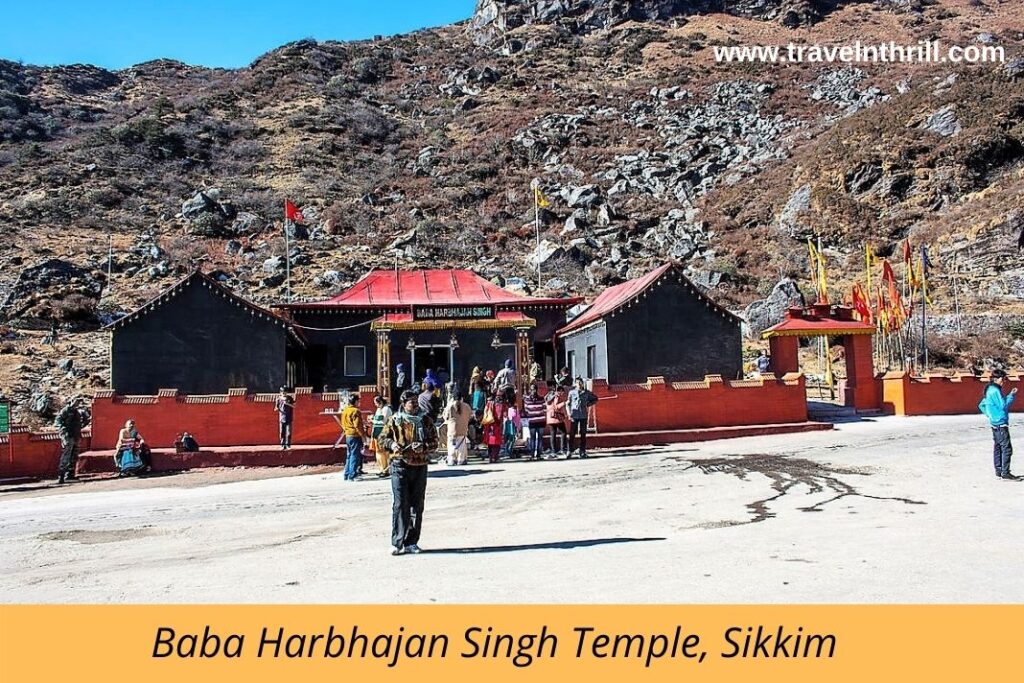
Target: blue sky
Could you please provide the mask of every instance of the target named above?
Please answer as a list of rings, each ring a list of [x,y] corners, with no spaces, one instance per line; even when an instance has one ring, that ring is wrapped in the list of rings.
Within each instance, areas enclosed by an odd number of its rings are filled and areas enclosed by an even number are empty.
[[[40,65],[88,63],[116,70],[157,58],[171,58],[191,64],[216,67],[243,67],[260,55],[283,44],[303,38],[322,40],[354,40],[408,32],[416,29],[447,24],[471,17],[476,0],[294,0],[287,2],[280,0],[134,0],[37,0],[25,2],[5,2],[0,14],[0,58]]]

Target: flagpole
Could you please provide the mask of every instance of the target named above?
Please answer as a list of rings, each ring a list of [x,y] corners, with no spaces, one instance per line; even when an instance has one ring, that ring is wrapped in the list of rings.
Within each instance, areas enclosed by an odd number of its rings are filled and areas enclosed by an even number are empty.
[[[927,284],[925,247],[922,244],[921,251],[921,280],[922,294],[921,339],[921,347],[923,363],[922,374],[927,371],[928,365],[928,352],[926,342],[927,318]]]
[[[291,292],[290,267],[290,248],[289,225],[292,222],[286,218],[284,226],[286,266],[286,300],[290,303],[292,299]]]
[[[539,190],[540,182],[539,178],[535,178],[531,181],[530,186],[533,191],[535,210],[534,214],[535,220],[535,235],[537,252],[535,252],[537,256],[536,263],[536,273],[538,290],[541,286],[541,265],[539,255],[540,239],[539,200]]]
[[[960,308],[958,298],[958,264],[956,254],[953,255],[953,275],[952,279],[954,299],[955,311],[958,332],[958,336],[962,336],[962,322]]]

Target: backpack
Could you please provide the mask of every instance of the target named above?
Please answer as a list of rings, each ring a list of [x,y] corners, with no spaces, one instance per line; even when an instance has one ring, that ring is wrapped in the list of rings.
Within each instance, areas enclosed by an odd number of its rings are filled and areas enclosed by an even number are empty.
[[[480,421],[481,426],[487,426],[491,425],[495,423],[495,418],[493,410],[493,404],[488,403],[485,408],[482,417]]]

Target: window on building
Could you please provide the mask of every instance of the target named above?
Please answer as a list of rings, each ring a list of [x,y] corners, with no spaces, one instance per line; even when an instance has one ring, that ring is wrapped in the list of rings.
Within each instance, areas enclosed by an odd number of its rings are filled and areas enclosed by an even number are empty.
[[[361,377],[366,375],[366,346],[344,346],[344,374],[348,377]]]
[[[588,379],[592,379],[595,377],[597,368],[597,345],[589,345],[586,352],[587,376]]]
[[[571,377],[576,377],[576,368],[575,351],[568,351],[567,356],[567,365]]]

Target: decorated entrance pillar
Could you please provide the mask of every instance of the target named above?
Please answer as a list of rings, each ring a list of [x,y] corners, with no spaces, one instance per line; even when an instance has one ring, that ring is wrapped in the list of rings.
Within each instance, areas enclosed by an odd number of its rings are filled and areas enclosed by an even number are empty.
[[[377,329],[377,390],[380,395],[383,396],[387,404],[391,405],[391,392],[392,382],[390,378],[391,372],[390,337],[390,330],[385,328]]]
[[[799,336],[771,336],[769,341],[771,368],[776,377],[781,377],[785,374],[799,372],[799,362],[798,358],[799,344]]]
[[[516,362],[516,366],[518,382],[517,393],[520,400],[520,408],[522,405],[522,400],[525,395],[530,382],[529,375],[529,368],[531,363],[530,348],[530,341],[529,328],[519,327],[515,329]]]
[[[872,336],[864,334],[844,336],[842,341],[845,350],[847,378],[844,399],[844,404],[849,407],[853,407],[859,410],[869,410],[881,408],[879,387],[874,375],[873,361]]]

